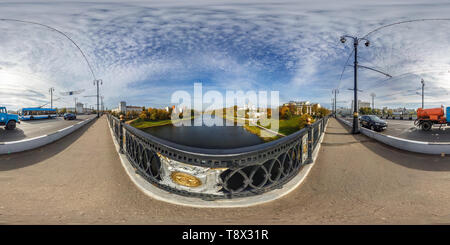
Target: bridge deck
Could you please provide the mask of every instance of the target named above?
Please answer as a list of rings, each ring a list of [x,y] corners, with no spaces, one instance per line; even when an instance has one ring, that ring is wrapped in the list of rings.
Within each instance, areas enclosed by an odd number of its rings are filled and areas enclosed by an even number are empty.
[[[153,200],[140,192],[132,183],[122,168],[113,145],[105,117],[54,143],[29,152],[0,156],[0,223],[31,224],[169,224],[350,224],[409,223],[450,223],[450,157],[439,157],[414,154],[393,149],[372,140],[362,135],[351,136],[344,127],[333,118],[330,122],[316,164],[304,183],[295,191],[282,199],[266,204],[254,207],[234,209],[202,209],[177,206]]]

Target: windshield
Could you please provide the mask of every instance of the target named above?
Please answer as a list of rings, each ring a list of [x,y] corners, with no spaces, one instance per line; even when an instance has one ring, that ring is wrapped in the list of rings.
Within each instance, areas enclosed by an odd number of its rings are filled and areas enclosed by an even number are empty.
[[[368,116],[371,120],[379,122],[383,122],[382,121],[379,117],[373,115],[369,115],[371,116]]]

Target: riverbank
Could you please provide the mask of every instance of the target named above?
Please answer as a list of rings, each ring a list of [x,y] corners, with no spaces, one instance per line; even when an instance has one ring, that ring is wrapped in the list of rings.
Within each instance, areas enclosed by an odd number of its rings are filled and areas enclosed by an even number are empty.
[[[302,129],[300,126],[300,120],[301,116],[293,116],[289,119],[261,119],[257,124],[266,128],[271,128],[271,124],[272,124],[274,120],[278,120],[279,126],[278,132],[283,135],[288,135],[296,132]]]
[[[172,121],[171,119],[156,121],[145,121],[139,118],[130,123],[130,125],[134,127],[139,129],[143,129],[153,127],[168,125],[172,125],[173,123],[177,123],[186,120],[191,120],[195,118],[195,116],[191,116],[190,118],[182,119],[177,119]]]
[[[256,135],[265,142],[267,142],[272,141],[284,136],[285,135],[280,135],[275,132],[271,131],[271,130],[255,124],[251,125],[252,124],[249,119],[239,118],[226,118],[226,115],[222,117],[227,120],[235,123],[239,126],[241,126],[246,130],[251,133]],[[264,134],[261,132],[265,130]],[[269,136],[262,136],[264,135],[271,135]]]
[[[256,123],[248,119],[242,118],[236,118],[228,119],[224,117],[226,119],[235,122],[239,125],[244,127],[248,131],[258,136],[266,142],[274,140],[296,132],[302,129],[301,124],[301,116],[294,116],[289,119],[259,119]],[[272,128],[272,124],[277,120],[278,122],[278,130]],[[262,136],[262,134],[267,135],[271,136]]]

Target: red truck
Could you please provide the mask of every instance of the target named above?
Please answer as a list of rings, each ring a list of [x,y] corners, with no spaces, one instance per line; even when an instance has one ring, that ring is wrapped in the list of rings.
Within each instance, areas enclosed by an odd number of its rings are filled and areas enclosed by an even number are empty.
[[[422,130],[427,131],[431,130],[432,126],[436,124],[437,124],[441,127],[444,125],[450,125],[450,118],[448,118],[448,116],[450,112],[450,107],[446,107],[447,117],[445,115],[444,110],[444,106],[439,107],[441,108],[434,108],[428,109],[418,108],[417,111],[417,118],[414,123],[416,127],[417,126],[420,127]]]

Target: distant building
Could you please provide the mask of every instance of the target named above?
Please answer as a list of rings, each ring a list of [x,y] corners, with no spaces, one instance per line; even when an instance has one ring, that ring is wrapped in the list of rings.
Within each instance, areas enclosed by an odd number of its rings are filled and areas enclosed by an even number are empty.
[[[119,107],[115,109],[112,109],[112,112],[121,113],[127,114],[126,113],[128,112],[135,111],[139,112],[143,110],[143,107],[137,106],[127,106],[125,101],[121,101],[119,104]]]
[[[83,111],[84,114],[92,114],[94,110],[91,108],[84,108]]]
[[[368,107],[371,108],[371,106],[370,102],[366,102],[364,101],[358,100],[358,112],[360,108]],[[354,102],[352,99],[351,106],[351,111],[354,111]]]
[[[78,102],[77,104],[76,102],[76,113],[83,113],[84,107],[83,103]]]
[[[321,107],[319,103],[317,103],[313,104],[308,101],[289,101],[288,103],[284,103],[283,106],[289,106],[287,107],[294,106],[295,110],[294,114],[299,115],[303,114],[304,109],[304,107],[307,114],[312,114],[312,110],[314,106],[318,106],[316,107],[319,108]]]

